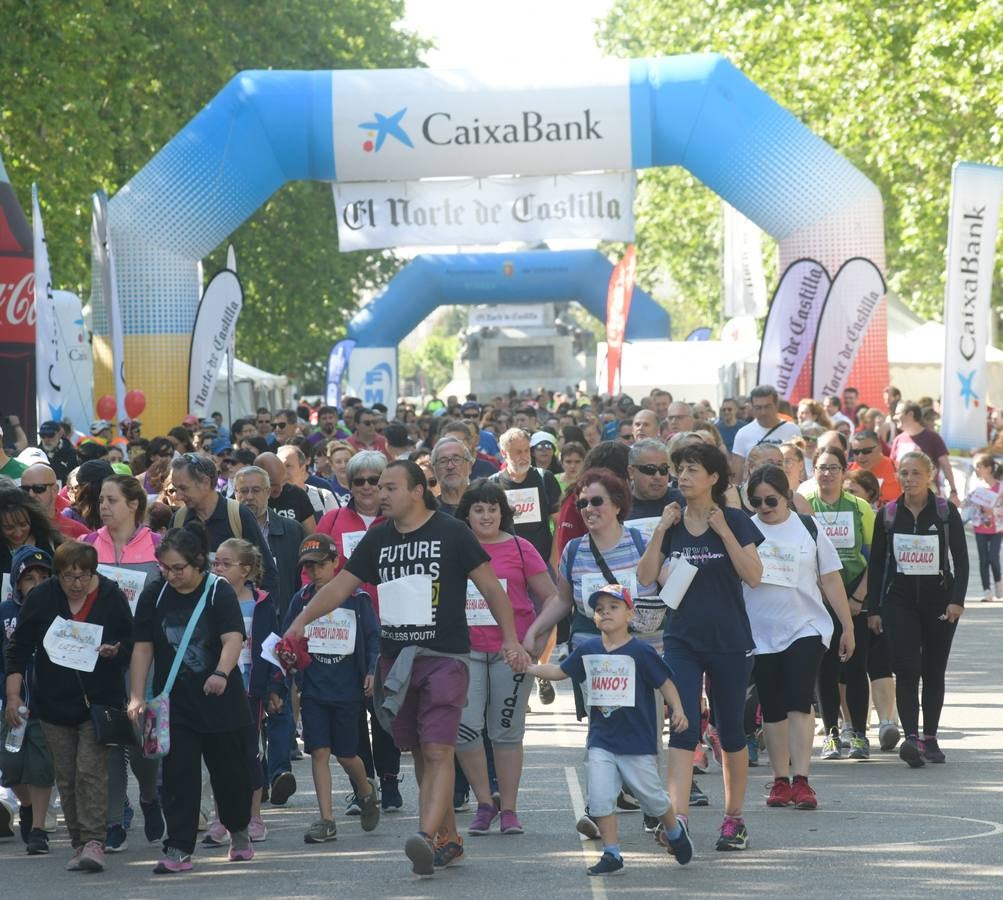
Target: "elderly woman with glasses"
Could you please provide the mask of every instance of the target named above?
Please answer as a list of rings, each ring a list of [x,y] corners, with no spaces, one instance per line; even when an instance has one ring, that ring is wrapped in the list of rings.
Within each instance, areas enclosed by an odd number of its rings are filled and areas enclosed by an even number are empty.
[[[115,582],[97,573],[98,559],[94,547],[70,540],[57,548],[53,557],[54,576],[31,590],[30,602],[25,603],[5,651],[7,725],[14,728],[20,724],[19,708],[23,679],[30,662],[33,667],[30,716],[39,718],[52,757],[64,814],[73,850],[67,870],[101,872],[105,867],[104,846],[108,816],[108,747],[99,743],[90,711],[93,704],[123,709],[125,697],[123,673],[132,653],[132,617],[125,598]],[[43,642],[52,627],[78,637],[82,649],[90,640],[94,669],[76,668],[71,657]]]

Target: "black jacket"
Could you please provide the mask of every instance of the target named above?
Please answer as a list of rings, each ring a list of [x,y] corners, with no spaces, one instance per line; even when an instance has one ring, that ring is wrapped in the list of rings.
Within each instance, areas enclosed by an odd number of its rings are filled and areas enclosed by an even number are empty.
[[[280,516],[269,510],[267,520],[267,533],[265,537],[278,572],[277,587],[271,594],[274,599],[279,622],[284,621],[291,599],[301,586],[300,569],[298,562],[299,548],[305,535],[303,527],[298,521]]]
[[[33,677],[31,687],[32,713],[45,722],[65,726],[76,726],[87,720],[89,713],[81,687],[81,681],[91,702],[124,708],[125,694],[124,670],[129,664],[133,647],[132,618],[127,601],[115,582],[99,574],[98,595],[86,622],[103,625],[102,643],[120,643],[118,654],[112,658],[99,657],[93,673],[80,672],[51,663],[43,645],[45,634],[58,615],[68,620],[71,616],[67,599],[56,577],[52,577],[32,590],[29,602],[22,607],[16,627],[5,648],[5,668],[8,675],[15,672],[23,676],[34,653]]]

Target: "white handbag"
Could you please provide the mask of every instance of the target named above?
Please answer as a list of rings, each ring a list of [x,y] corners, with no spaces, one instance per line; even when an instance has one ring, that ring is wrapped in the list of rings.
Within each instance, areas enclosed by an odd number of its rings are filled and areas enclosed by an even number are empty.
[[[658,595],[668,608],[674,610],[678,609],[697,572],[697,568],[678,552],[674,552],[671,556],[667,568],[665,582]]]

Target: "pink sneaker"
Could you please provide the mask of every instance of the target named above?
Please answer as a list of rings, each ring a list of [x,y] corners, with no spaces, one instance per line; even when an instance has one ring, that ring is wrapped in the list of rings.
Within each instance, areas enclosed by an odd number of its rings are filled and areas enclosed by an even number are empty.
[[[80,861],[83,850],[83,845],[75,849],[71,857],[65,867],[66,871],[78,871],[81,869],[80,865]]]
[[[192,870],[193,866],[190,855],[185,853],[178,848],[168,847],[163,857],[159,860],[153,870],[154,874],[173,874]]]
[[[231,842],[228,857],[230,861],[249,861],[254,858],[255,853],[250,840],[248,828],[231,834]]]
[[[102,844],[98,841],[91,841],[86,843],[82,849],[79,861],[78,868],[83,871],[90,872],[100,872],[104,870],[105,866],[105,854]]]
[[[708,726],[705,737],[706,740],[710,746],[715,760],[719,765],[723,765],[722,760],[722,748],[718,732],[714,726]]]
[[[202,841],[203,845],[214,846],[221,846],[229,842],[230,836],[228,830],[217,820],[213,820],[210,824]]]
[[[500,824],[500,830],[502,834],[523,834],[524,830],[514,810],[502,810],[500,815],[501,819]]]
[[[248,831],[249,837],[252,842],[262,842],[268,837],[268,830],[261,816],[252,816],[248,826]]]
[[[474,818],[468,828],[468,833],[472,835],[483,835],[489,833],[491,826],[495,819],[499,814],[497,807],[492,803],[490,804],[478,804],[477,810]]]

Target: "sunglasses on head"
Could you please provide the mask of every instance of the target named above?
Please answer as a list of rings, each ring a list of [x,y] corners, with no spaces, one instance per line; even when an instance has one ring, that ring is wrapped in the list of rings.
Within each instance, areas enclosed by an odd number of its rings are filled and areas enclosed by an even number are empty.
[[[369,476],[367,477],[357,477],[352,479],[352,485],[355,487],[360,487],[366,484],[373,486],[378,486],[380,478],[379,476]]]
[[[601,507],[605,502],[605,498],[598,496],[594,496],[590,498],[582,498],[576,501],[576,506],[579,510],[583,510],[590,505],[594,507]]]
[[[670,468],[668,464],[640,464],[633,467],[638,471],[648,476],[653,476],[657,474],[662,476],[666,476],[670,473]]]
[[[780,498],[774,495],[771,495],[764,498],[758,497],[750,497],[749,502],[750,506],[757,509],[765,504],[769,508],[773,509],[779,506]]]

